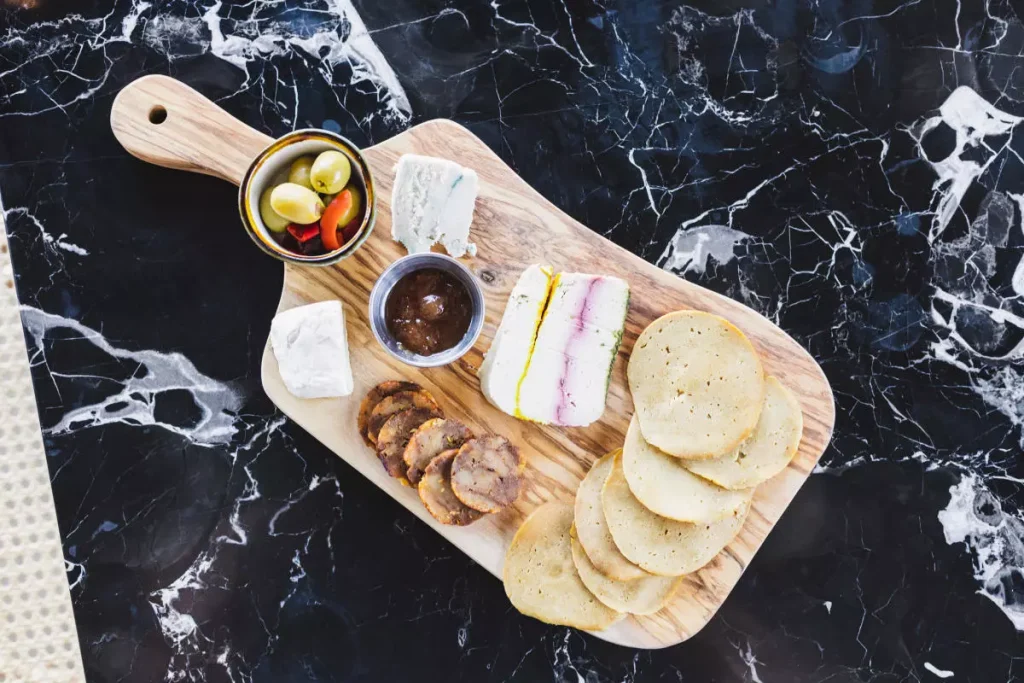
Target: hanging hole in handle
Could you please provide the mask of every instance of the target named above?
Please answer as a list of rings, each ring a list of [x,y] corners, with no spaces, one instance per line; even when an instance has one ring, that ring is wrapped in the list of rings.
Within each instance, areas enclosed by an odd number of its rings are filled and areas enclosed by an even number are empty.
[[[167,109],[161,105],[156,105],[150,110],[148,118],[152,124],[161,124],[167,119]]]

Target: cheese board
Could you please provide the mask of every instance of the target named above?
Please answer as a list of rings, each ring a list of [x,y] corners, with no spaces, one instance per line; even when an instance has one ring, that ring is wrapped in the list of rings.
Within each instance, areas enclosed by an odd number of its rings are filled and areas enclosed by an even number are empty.
[[[341,300],[347,324],[354,393],[342,398],[299,399],[285,389],[272,348],[267,344],[262,359],[262,384],[268,396],[287,415],[373,483],[500,579],[506,550],[525,518],[545,501],[572,503],[578,486],[596,459],[622,446],[634,410],[626,375],[627,361],[637,337],[654,320],[671,311],[693,309],[721,315],[745,333],[759,353],[766,371],[792,390],[803,412],[803,430],[798,452],[786,468],[757,489],[741,531],[710,563],[686,577],[669,604],[653,615],[628,617],[593,635],[624,646],[656,649],[682,642],[700,630],[718,610],[829,444],[834,422],[834,404],[828,381],[814,359],[779,327],[746,306],[663,271],[578,223],[534,190],[469,130],[449,120],[425,122],[361,152],[373,176],[377,194],[376,225],[363,246],[340,262],[320,268],[286,262],[279,312],[314,302]],[[568,428],[521,421],[493,407],[480,392],[479,370],[500,322],[510,293],[523,269],[541,262],[557,270],[588,270],[627,280],[633,293],[622,341],[612,369],[603,417],[589,426]],[[472,348],[456,362],[442,367],[411,367],[387,353],[370,332],[369,295],[380,273],[407,252],[390,237],[394,168],[404,153],[453,159],[479,174],[479,188],[471,235],[479,251],[461,261],[479,280],[485,300],[484,327]],[[417,382],[444,403],[448,414],[476,431],[502,434],[517,445],[526,464],[521,495],[512,506],[466,527],[443,526],[427,513],[415,491],[388,475],[355,428],[361,398],[379,382],[395,379]],[[146,77],[123,90],[110,119],[118,139],[135,156],[164,166],[206,173],[240,185],[253,162],[274,140],[240,122],[182,83],[165,77]]]

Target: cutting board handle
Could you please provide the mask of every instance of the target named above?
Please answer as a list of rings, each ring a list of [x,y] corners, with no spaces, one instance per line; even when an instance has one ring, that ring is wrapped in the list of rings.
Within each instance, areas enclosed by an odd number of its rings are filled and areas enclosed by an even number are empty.
[[[272,138],[251,128],[184,83],[168,76],[148,75],[134,81],[122,89],[114,101],[111,113],[111,127],[116,138],[131,155],[160,166],[211,175],[239,185],[255,157],[272,142]]]

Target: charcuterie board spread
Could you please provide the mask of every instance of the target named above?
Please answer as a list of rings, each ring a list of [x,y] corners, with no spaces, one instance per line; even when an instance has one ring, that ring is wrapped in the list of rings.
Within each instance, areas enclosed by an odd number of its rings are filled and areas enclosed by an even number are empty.
[[[262,361],[263,387],[279,409],[502,581],[514,607],[543,621],[585,629],[610,642],[652,649],[682,642],[697,632],[719,608],[828,445],[835,417],[829,382],[809,354],[776,326],[749,308],[663,271],[582,226],[543,198],[468,130],[448,120],[424,123],[359,153],[338,142],[304,140],[306,155],[276,181],[252,181],[272,150],[271,140],[235,121],[182,84],[160,78],[116,103],[111,125],[128,151],[153,162],[217,175],[242,185],[243,222],[286,264],[282,297]],[[170,147],[187,127],[209,122],[233,129],[231,159],[219,165]],[[130,115],[152,105],[156,96],[175,126],[150,131]],[[312,267],[300,261],[309,253],[330,266]]]

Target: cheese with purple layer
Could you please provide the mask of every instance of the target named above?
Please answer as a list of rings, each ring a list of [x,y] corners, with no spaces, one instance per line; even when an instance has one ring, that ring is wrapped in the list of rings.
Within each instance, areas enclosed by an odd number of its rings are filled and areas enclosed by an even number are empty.
[[[538,325],[519,308],[514,290],[497,336],[481,369],[482,387],[489,400],[505,412],[526,420],[565,426],[585,426],[599,419],[604,410],[611,371],[622,336],[629,300],[629,285],[620,278],[579,273],[561,273],[553,277]],[[514,331],[515,344],[505,351],[504,340],[514,334],[505,327]],[[521,284],[531,271],[540,267],[532,265],[519,280]],[[536,312],[538,303],[535,295],[528,310]]]

